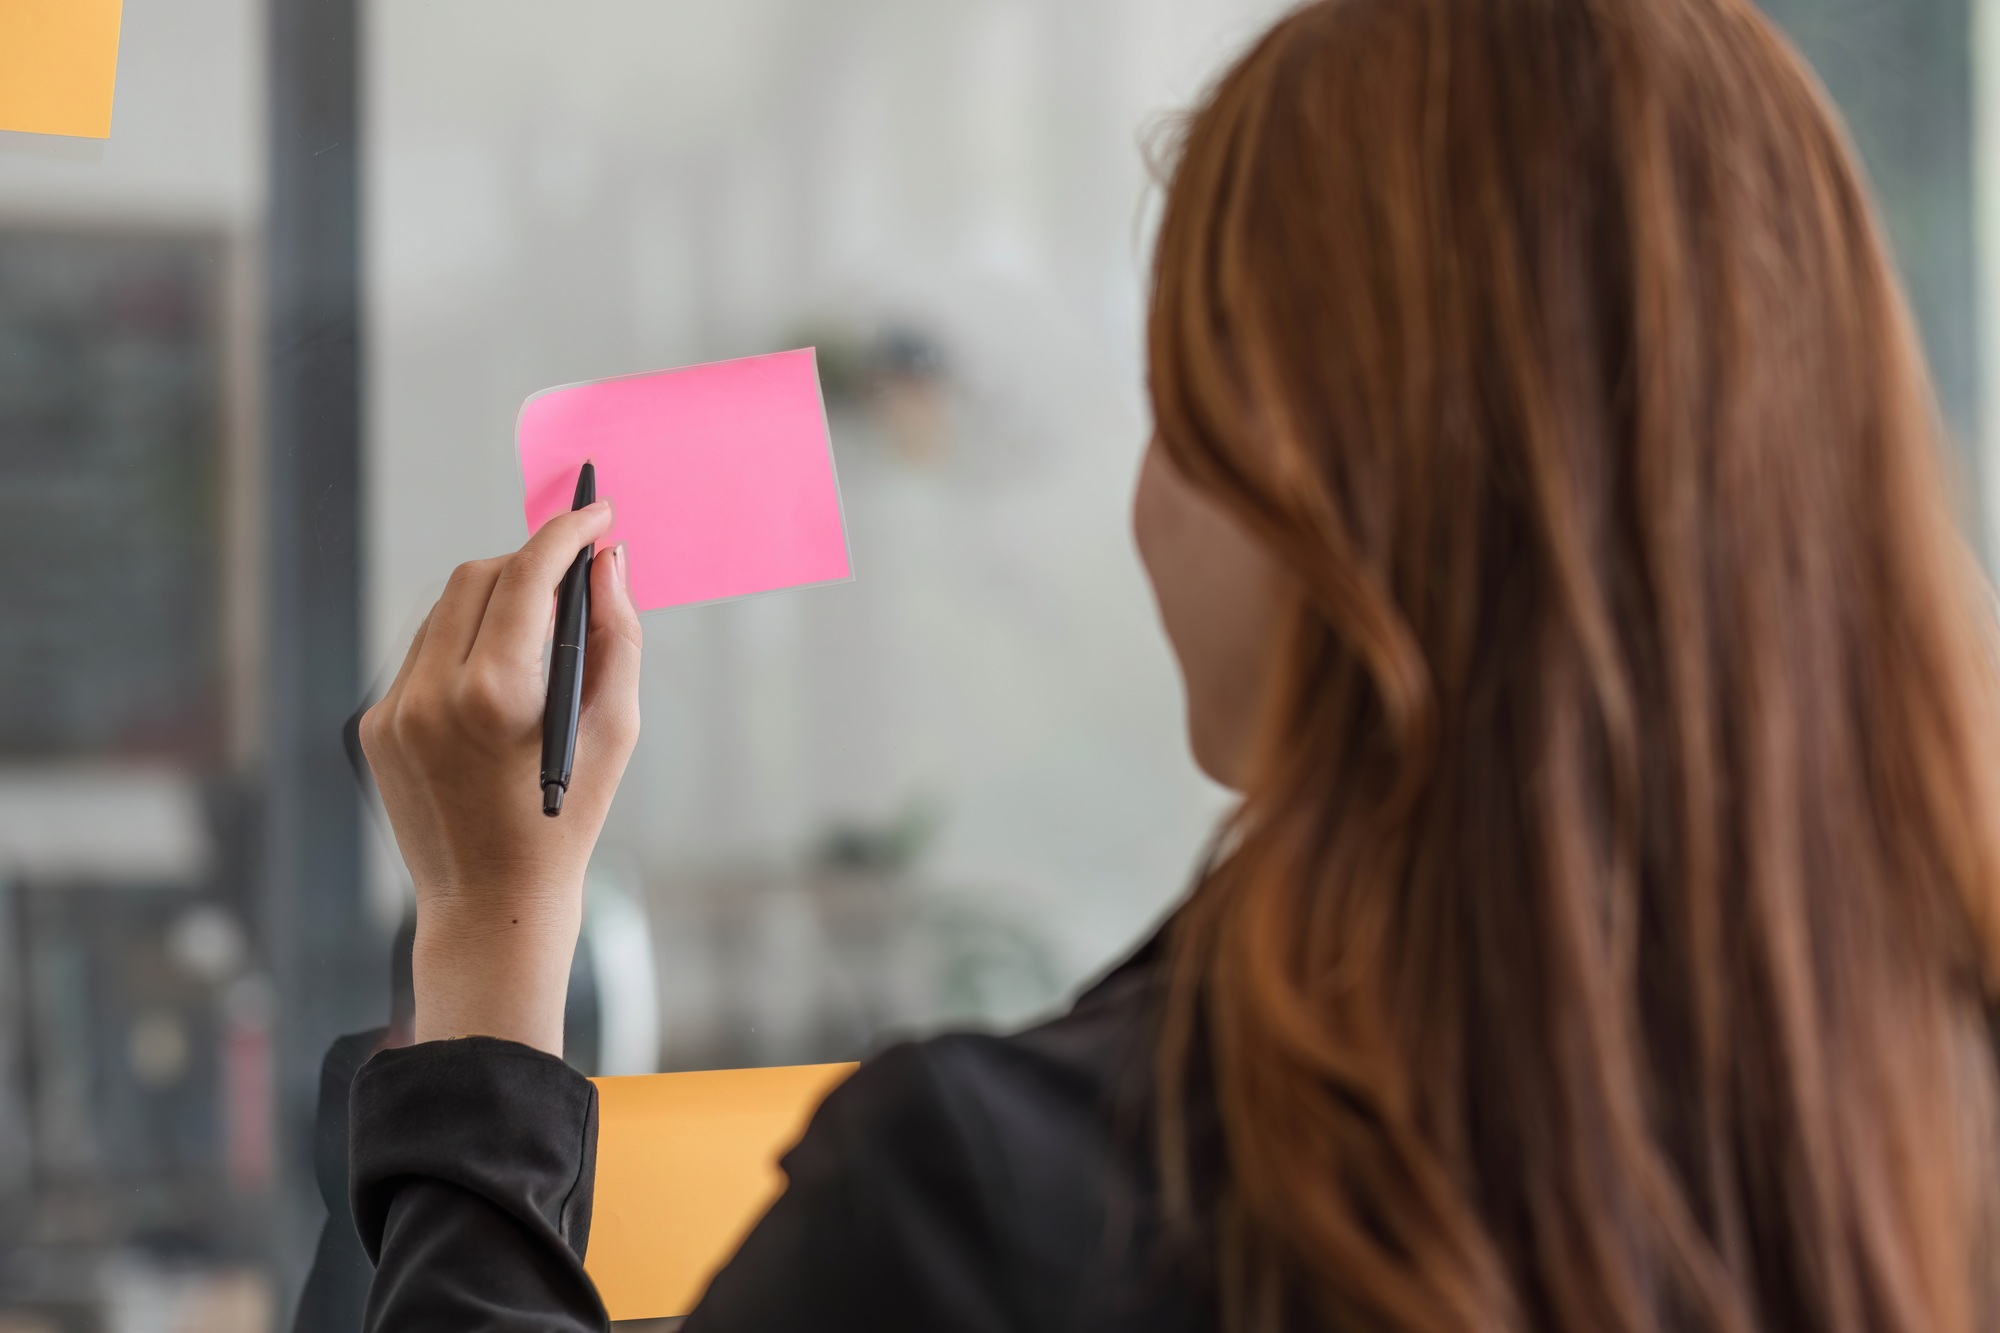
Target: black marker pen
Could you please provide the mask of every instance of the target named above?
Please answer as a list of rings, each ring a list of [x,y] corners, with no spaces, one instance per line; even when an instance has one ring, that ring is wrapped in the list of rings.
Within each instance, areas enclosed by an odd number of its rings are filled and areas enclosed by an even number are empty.
[[[557,596],[554,637],[543,726],[540,782],[545,816],[559,815],[571,777],[577,736],[590,602],[590,576],[594,547],[587,546],[579,552],[560,584]],[[582,509],[595,501],[594,465],[587,460],[581,468],[571,509]]]

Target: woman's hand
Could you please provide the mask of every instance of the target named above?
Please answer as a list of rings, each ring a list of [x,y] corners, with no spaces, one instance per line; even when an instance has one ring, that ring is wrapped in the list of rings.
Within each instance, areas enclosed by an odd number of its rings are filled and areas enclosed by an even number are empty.
[[[567,981],[580,923],[585,867],[639,732],[637,689],[643,635],[627,589],[623,546],[595,558],[580,722],[572,780],[560,817],[543,815],[539,782],[541,725],[546,689],[541,661],[558,582],[578,552],[610,528],[612,508],[603,501],[551,519],[514,555],[461,565],[420,629],[394,682],[362,719],[360,737],[416,889],[415,1040],[424,1041],[467,1035],[501,1036],[560,1055]]]

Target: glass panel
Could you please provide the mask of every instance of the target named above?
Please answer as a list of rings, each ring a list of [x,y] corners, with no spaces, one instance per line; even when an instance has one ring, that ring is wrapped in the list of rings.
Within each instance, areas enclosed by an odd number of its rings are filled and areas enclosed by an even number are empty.
[[[605,836],[571,984],[568,1055],[582,1069],[614,1073],[855,1058],[896,1035],[958,1024],[1009,1025],[1050,1009],[1139,939],[1182,889],[1225,799],[1187,759],[1178,684],[1125,529],[1129,489],[1147,428],[1140,348],[1153,191],[1141,144],[1277,12],[1280,0],[464,0],[125,0],[112,135],[103,142],[0,131],[0,1330],[249,1330],[285,1327],[323,1215],[308,1152],[318,1055],[329,1033],[409,1013],[407,882],[378,818],[360,820],[337,728],[344,681],[384,675],[456,562],[514,547],[525,530],[511,436],[522,400],[550,385],[798,346],[817,346],[857,579],[849,584],[657,615],[646,622],[645,734]],[[1875,180],[1951,422],[1976,473],[1981,408],[1973,86],[1966,0],[1771,0],[1844,111]],[[358,345],[364,397],[341,367]]]

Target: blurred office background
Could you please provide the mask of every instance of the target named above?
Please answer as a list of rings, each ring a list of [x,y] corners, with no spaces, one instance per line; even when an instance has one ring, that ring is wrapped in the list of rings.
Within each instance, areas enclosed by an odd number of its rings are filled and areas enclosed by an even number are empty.
[[[114,133],[106,144],[0,133],[0,1301],[0,1333],[283,1328],[321,1217],[308,1142],[319,1055],[331,1034],[388,1020],[408,884],[346,767],[338,724],[386,670],[456,562],[514,547],[524,535],[511,431],[520,400],[547,385],[808,344],[819,347],[857,576],[853,583],[648,618],[644,736],[598,856],[571,1009],[571,1058],[599,1073],[843,1059],[939,1023],[1015,1023],[1053,1006],[1138,939],[1178,894],[1224,801],[1186,757],[1174,674],[1126,533],[1126,499],[1147,428],[1139,339],[1153,197],[1141,144],[1283,5],[1241,0],[126,0]],[[2000,265],[2000,57],[1986,10],[1962,0],[1786,0],[1775,6],[1841,101],[1877,182],[1962,455],[1966,519],[1984,533],[1996,379],[1990,326]]]

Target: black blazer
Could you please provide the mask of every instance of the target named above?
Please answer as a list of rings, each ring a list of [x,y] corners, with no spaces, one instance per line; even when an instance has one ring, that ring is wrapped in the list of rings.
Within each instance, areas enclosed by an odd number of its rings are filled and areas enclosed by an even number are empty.
[[[1053,1021],[1010,1037],[958,1034],[894,1046],[871,1059],[830,1095],[783,1164],[789,1186],[710,1285],[684,1332],[1107,1330],[1188,1333],[1217,1327],[1207,1246],[1198,1227],[1166,1225],[1160,1204],[1151,1116],[1152,1061],[1163,951],[1158,936]],[[345,1201],[373,1272],[362,1326],[374,1330],[597,1330],[607,1316],[581,1265],[589,1237],[597,1117],[595,1087],[560,1060],[515,1043],[477,1037],[379,1052],[351,1077],[345,1200],[340,1199],[339,1093],[357,1056],[352,1045],[328,1059],[320,1159],[334,1242]],[[300,1314],[299,1328],[353,1327],[327,1297],[342,1259],[338,1243],[323,1242]],[[1213,1116],[1194,1114],[1191,1129],[1200,1160],[1215,1161]]]

